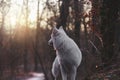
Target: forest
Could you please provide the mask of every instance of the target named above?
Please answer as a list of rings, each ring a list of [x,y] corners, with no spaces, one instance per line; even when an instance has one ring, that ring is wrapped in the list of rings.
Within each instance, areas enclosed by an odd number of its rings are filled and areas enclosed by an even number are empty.
[[[55,25],[58,29],[61,25],[69,37],[73,39],[79,47],[82,53],[82,61],[77,71],[77,75],[76,80],[120,80],[120,0],[0,0],[0,80],[54,80],[51,72],[52,64],[56,56],[55,51],[52,46],[47,45],[51,35],[52,30]],[[44,76],[44,79],[30,79],[34,74],[38,74],[39,72],[41,76]],[[61,80],[61,77],[59,76],[58,80]]]

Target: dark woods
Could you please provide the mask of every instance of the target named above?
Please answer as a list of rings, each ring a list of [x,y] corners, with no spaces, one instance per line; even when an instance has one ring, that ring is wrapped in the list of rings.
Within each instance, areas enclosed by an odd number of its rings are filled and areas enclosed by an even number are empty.
[[[7,23],[4,22],[8,20],[7,13],[8,15],[12,6],[12,4],[10,4],[12,0],[9,1],[1,0],[0,5],[0,60],[0,80],[16,80],[18,75],[19,76],[25,76],[30,72],[43,72],[46,80],[53,80],[51,73],[51,69],[52,63],[55,57],[55,52],[52,47],[48,46],[48,41],[50,37],[51,31],[51,29],[55,26],[59,27],[62,26],[69,36],[74,39],[77,44],[80,48],[82,52],[83,56],[83,60],[81,65],[78,70],[77,79],[78,80],[96,80],[100,78],[103,80],[106,79],[106,74],[103,76],[102,72],[103,73],[111,71],[115,74],[115,77],[112,77],[112,73],[109,75],[111,75],[110,79],[107,78],[109,80],[119,80],[120,78],[116,75],[120,74],[120,73],[116,73],[120,68],[120,35],[119,36],[120,28],[120,1],[118,0],[56,0],[57,2],[50,0],[43,1],[44,5],[42,11],[40,8],[41,2],[40,0],[36,0],[37,5],[36,3],[37,10],[35,15],[37,16],[36,20],[32,23],[30,23],[29,19],[30,13],[29,8],[30,10],[29,5],[32,0],[23,0],[22,9],[23,11],[19,14],[22,14],[19,16],[24,16],[25,24],[23,25],[19,25],[21,24],[17,21],[14,29],[12,29],[12,25],[9,25],[9,31],[5,28]],[[29,27],[34,23],[34,28]],[[100,75],[100,77],[99,77],[95,75]],[[117,71],[113,72],[112,70]]]

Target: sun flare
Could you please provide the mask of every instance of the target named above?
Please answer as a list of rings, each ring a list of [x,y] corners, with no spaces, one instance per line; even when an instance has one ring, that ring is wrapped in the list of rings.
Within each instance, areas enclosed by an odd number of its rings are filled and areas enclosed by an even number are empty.
[[[11,5],[10,3],[11,8],[10,6],[9,11],[6,16],[5,20],[5,24],[9,24],[6,26],[6,29],[11,29],[9,27],[13,28],[18,27],[15,25],[19,23],[19,25],[24,26],[25,26],[26,20],[26,6],[24,2],[24,0],[11,0]],[[29,0],[28,5],[28,13],[27,11],[28,15],[28,23],[30,23],[28,26],[31,26],[31,24],[32,22],[32,25],[35,24],[36,24],[37,16],[37,9],[38,1],[36,0],[37,1]],[[40,10],[39,14],[40,16],[43,9],[43,5],[44,6],[42,1],[44,0],[40,0],[39,9],[40,9],[39,12]],[[36,27],[35,25],[34,27]]]
[[[11,26],[15,26],[16,24],[16,18],[12,17],[10,19]]]

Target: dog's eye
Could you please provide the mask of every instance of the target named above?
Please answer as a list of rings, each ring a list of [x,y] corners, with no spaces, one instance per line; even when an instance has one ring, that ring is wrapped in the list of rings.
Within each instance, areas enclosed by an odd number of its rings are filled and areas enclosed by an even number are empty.
[[[55,33],[53,33],[54,38],[55,37],[59,35],[61,33],[57,32]]]

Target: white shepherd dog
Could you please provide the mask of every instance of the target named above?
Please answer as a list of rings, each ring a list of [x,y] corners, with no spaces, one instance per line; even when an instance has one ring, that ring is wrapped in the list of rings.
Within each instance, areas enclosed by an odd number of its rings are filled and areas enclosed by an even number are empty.
[[[58,30],[56,27],[54,27],[51,35],[51,39],[47,42],[50,44],[53,43],[53,46],[56,51],[56,57],[53,63],[52,68],[52,73],[55,79],[56,80],[57,77],[59,73],[59,71],[61,71],[62,79],[63,80],[75,80],[77,69],[80,64],[82,59],[82,55],[80,50],[74,41],[69,37],[67,35],[61,26]]]

